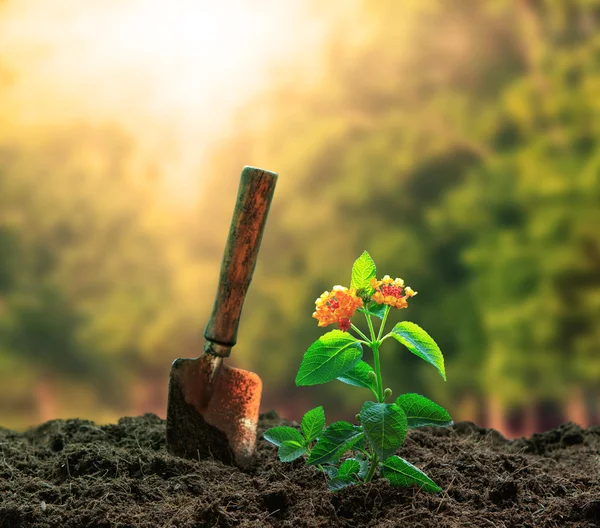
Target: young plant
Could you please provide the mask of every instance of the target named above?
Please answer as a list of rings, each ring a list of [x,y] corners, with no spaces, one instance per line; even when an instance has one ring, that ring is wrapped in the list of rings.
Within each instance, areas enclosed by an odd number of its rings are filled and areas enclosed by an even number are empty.
[[[301,432],[291,427],[274,427],[264,432],[264,438],[279,447],[279,457],[282,462],[290,462],[307,454],[307,464],[316,466],[329,477],[328,488],[334,492],[354,483],[371,481],[378,470],[394,486],[408,486],[415,484],[425,491],[436,492],[442,490],[425,473],[394,453],[402,446],[408,429],[425,426],[451,426],[452,419],[446,410],[426,397],[415,393],[403,394],[390,402],[385,401],[393,395],[390,388],[383,389],[380,358],[380,345],[391,338],[401,343],[412,353],[434,366],[445,381],[446,379],[443,355],[434,340],[418,325],[405,321],[397,323],[389,333],[382,335],[391,308],[403,309],[408,307],[408,299],[417,294],[400,279],[393,280],[387,275],[380,280],[376,280],[376,265],[366,250],[353,264],[350,287],[334,286],[332,292],[324,292],[316,301],[316,310],[313,315],[321,327],[336,323],[339,329],[330,331],[313,343],[304,355],[296,379],[296,386],[315,385],[337,380],[346,384],[370,389],[376,401],[366,401],[356,416],[359,426],[342,420],[325,427],[325,415],[322,405],[305,413],[301,423]],[[356,311],[365,315],[369,332],[369,337],[350,321]],[[372,350],[374,368],[362,359],[363,345]],[[380,327],[376,333],[372,318],[381,319]]]

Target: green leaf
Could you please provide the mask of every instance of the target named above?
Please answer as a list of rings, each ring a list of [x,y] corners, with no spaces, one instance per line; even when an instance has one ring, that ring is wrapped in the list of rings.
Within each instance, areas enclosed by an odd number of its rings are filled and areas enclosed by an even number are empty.
[[[333,491],[338,491],[348,486],[356,483],[356,480],[351,476],[338,476],[332,479],[327,483],[328,490]]]
[[[330,465],[323,465],[322,467],[324,472],[328,475],[330,479],[334,478],[337,475],[338,469],[336,466]]]
[[[354,367],[362,357],[362,345],[349,333],[338,330],[333,330],[324,335],[312,344],[303,357],[296,379],[296,386],[306,386],[326,383],[335,379]]]
[[[425,397],[415,393],[407,393],[399,396],[394,403],[402,408],[406,415],[409,428],[413,428],[425,426],[439,426],[443,427],[452,425],[453,421],[448,412],[442,407]]]
[[[360,420],[366,438],[380,459],[384,459],[395,453],[402,444],[406,435],[407,429],[407,419],[402,409],[394,403],[385,403],[365,402],[360,412]]]
[[[345,476],[350,476],[354,474],[358,474],[360,470],[360,463],[353,459],[346,459],[340,466],[337,475],[338,477]]]
[[[369,466],[369,459],[362,454],[360,453],[353,458],[360,464],[360,469],[358,473],[358,477],[362,480],[365,478],[368,472]]]
[[[276,445],[277,446],[281,446],[284,441],[291,440],[304,444],[304,439],[301,433],[297,430],[291,427],[283,426],[278,426],[265,431],[263,435],[264,439]]]
[[[368,293],[374,291],[370,284],[371,279],[376,277],[376,267],[374,262],[367,251],[364,251],[360,257],[355,261],[352,268],[351,281],[350,287],[357,289],[355,290],[364,289]]]
[[[429,492],[438,492],[442,489],[434,483],[426,474],[405,460],[397,456],[391,456],[384,461],[381,466],[381,473],[383,477],[387,478],[392,486],[401,487],[406,487],[414,484],[418,486],[422,489]]]
[[[342,421],[338,421],[328,426],[323,432],[313,449],[308,459],[307,464],[321,464],[338,460],[342,454],[348,450],[359,441],[365,437],[361,427],[353,425],[348,422]]]
[[[302,419],[301,424],[302,430],[307,443],[308,443],[316,439],[321,433],[325,425],[325,416],[323,407],[320,406],[307,412]]]
[[[281,445],[278,452],[279,458],[281,462],[290,462],[298,458],[303,455],[306,451],[306,446],[302,443],[298,442],[294,440],[285,440]]]
[[[342,375],[337,377],[338,380],[344,383],[355,386],[367,388],[374,391],[375,389],[375,381],[369,378],[369,372],[374,372],[373,368],[369,364],[364,361],[360,360],[349,370]]]
[[[409,351],[436,367],[445,381],[446,377],[443,356],[438,346],[427,332],[414,323],[405,321],[397,324],[395,326],[389,334],[409,349]]]
[[[374,302],[369,302],[366,308],[359,308],[358,311],[362,313],[368,314],[383,319],[387,305],[383,304],[379,304]]]

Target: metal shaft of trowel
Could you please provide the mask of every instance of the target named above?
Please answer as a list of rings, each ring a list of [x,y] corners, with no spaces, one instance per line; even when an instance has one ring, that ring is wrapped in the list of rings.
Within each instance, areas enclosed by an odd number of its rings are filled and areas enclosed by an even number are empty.
[[[242,173],[234,212],[221,266],[216,296],[211,315],[204,333],[206,340],[202,360],[211,373],[211,382],[207,388],[207,397],[210,397],[214,380],[218,377],[223,358],[228,357],[237,340],[238,326],[245,297],[253,275],[265,225],[277,180],[277,174],[253,167],[244,167]]]

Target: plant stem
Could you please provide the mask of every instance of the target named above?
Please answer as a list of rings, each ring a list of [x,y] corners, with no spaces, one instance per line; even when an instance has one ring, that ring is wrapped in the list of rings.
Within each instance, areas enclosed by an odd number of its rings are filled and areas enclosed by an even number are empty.
[[[377,454],[374,453],[372,458],[371,461],[371,465],[367,474],[365,478],[364,482],[370,482],[372,479],[379,462],[379,458],[378,458]]]
[[[387,304],[386,307],[382,321],[378,335],[377,340],[380,341],[383,333],[387,318],[391,307]]]
[[[378,398],[378,403],[383,403],[384,401],[383,387],[380,362],[378,346],[376,343],[372,343],[372,347],[375,367]]]
[[[366,449],[358,447],[356,449],[364,454],[370,459],[371,457],[371,453],[369,453]]]
[[[387,306],[377,339],[376,337],[372,322],[369,315],[365,314],[370,331],[371,337],[371,341],[370,345],[373,351],[376,376],[377,394],[378,403],[384,403],[383,387],[379,354],[379,348],[381,335],[389,312],[389,306]],[[372,453],[370,460],[370,465],[369,470],[365,478],[364,482],[370,482],[372,479],[379,463],[379,458],[376,453]]]
[[[373,343],[373,345],[376,341],[375,333],[374,330],[373,325],[370,316],[371,315],[365,314],[369,328],[371,336],[371,340]]]
[[[382,380],[380,363],[379,358],[379,353],[378,348],[380,343],[378,339],[376,339],[374,328],[369,314],[365,314],[370,331],[371,337],[370,347],[372,348],[374,357],[375,369],[376,374],[377,396],[378,402],[381,403],[384,401]],[[385,316],[387,316],[388,310],[386,310]],[[381,328],[379,333],[381,334]]]
[[[361,337],[365,340],[365,341],[370,342],[369,338],[357,327],[352,323],[351,324],[351,328]]]

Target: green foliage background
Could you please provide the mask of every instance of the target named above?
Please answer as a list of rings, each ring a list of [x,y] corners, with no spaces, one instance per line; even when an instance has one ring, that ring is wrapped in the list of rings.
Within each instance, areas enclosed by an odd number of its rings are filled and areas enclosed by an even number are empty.
[[[401,2],[364,2],[344,20],[332,17],[322,77],[315,83],[281,80],[239,112],[237,128],[213,153],[195,211],[176,210],[161,201],[155,179],[131,165],[131,140],[114,128],[74,125],[25,141],[4,139],[0,149],[0,396],[3,425],[18,426],[35,421],[35,385],[49,381],[60,395],[60,412],[101,419],[131,410],[134,387],[150,383],[151,409],[163,408],[169,364],[177,356],[199,354],[242,165],[258,165],[280,174],[255,276],[247,299],[233,362],[260,374],[264,382],[263,404],[298,419],[307,409],[323,403],[328,419],[353,417],[369,392],[335,383],[320,387],[296,388],[293,381],[304,350],[324,332],[311,317],[316,297],[336,284],[349,285],[351,265],[364,249],[370,252],[381,275],[400,276],[420,294],[398,316],[421,325],[436,339],[446,358],[447,383],[394,342],[381,349],[385,384],[399,392],[421,392],[460,416],[465,398],[479,402],[471,419],[485,420],[486,401],[496,400],[507,410],[541,402],[560,404],[576,390],[582,391],[591,420],[599,420],[600,364],[600,2],[589,0],[551,1],[409,0]],[[315,5],[316,16],[332,16]]]

